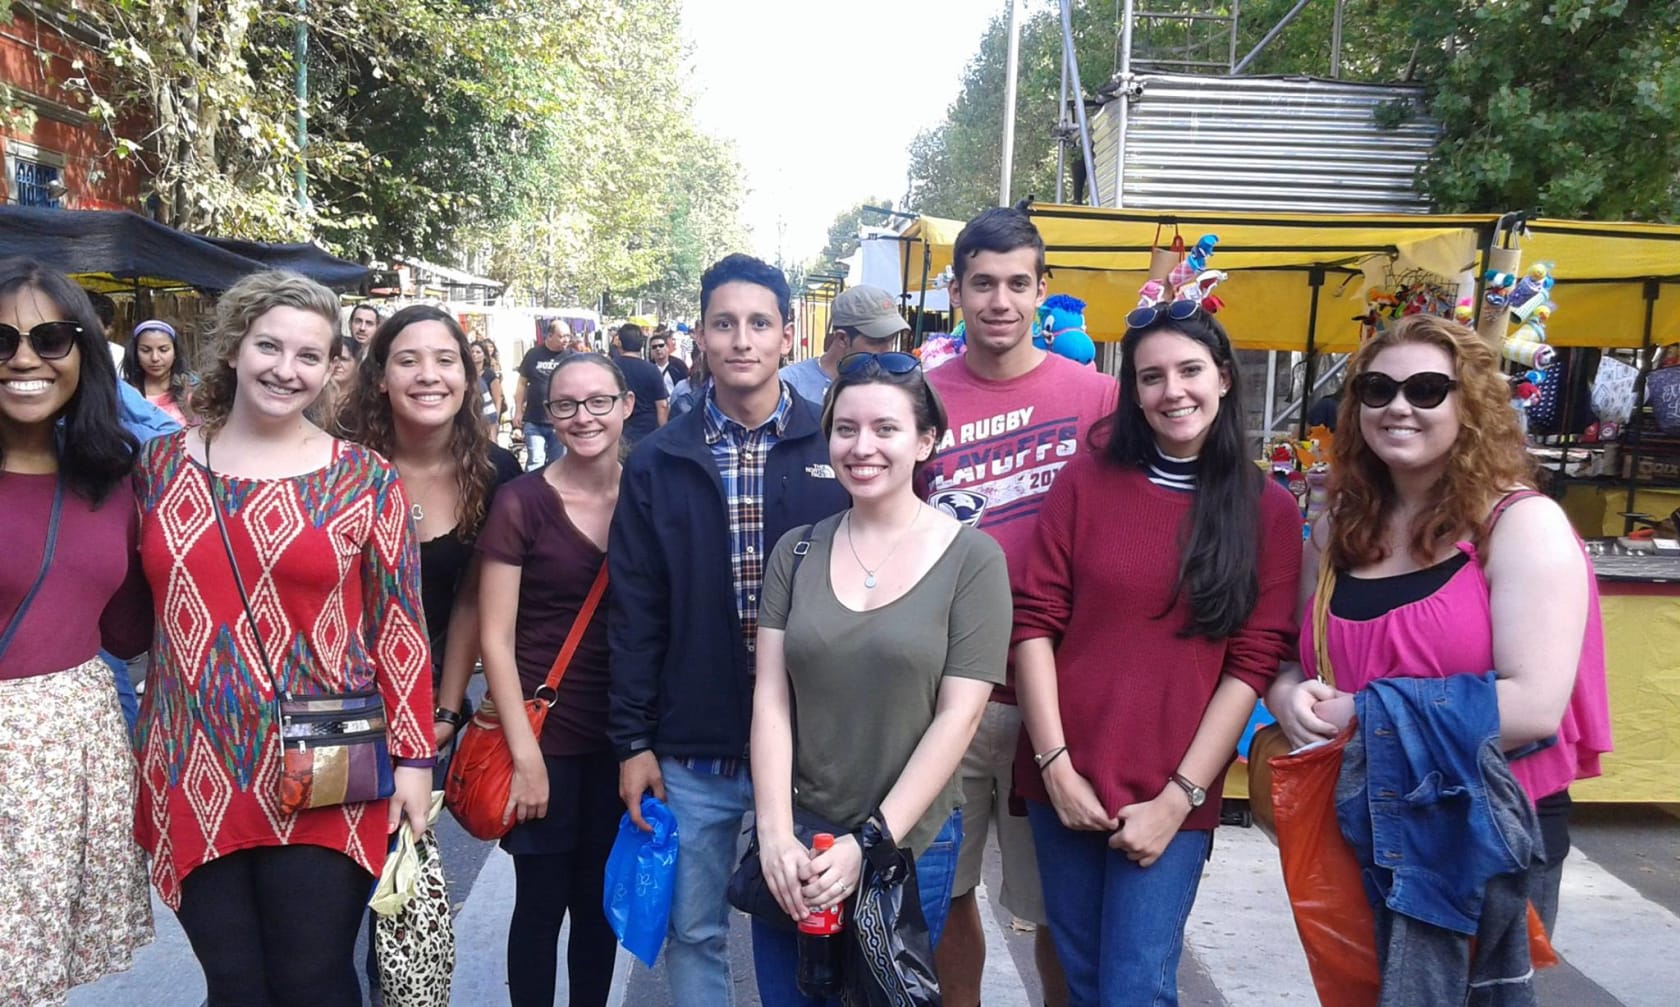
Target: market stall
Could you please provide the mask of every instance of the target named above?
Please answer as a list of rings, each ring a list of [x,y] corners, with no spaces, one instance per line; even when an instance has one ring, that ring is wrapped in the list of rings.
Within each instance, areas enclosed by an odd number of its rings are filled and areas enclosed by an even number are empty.
[[[1640,421],[1654,348],[1680,340],[1680,226],[1535,220],[1496,216],[1218,214],[1112,210],[1038,205],[1028,210],[1044,238],[1052,290],[1086,300],[1088,331],[1095,340],[1116,340],[1149,272],[1150,253],[1179,237],[1187,244],[1217,233],[1217,268],[1230,275],[1220,286],[1223,321],[1238,348],[1316,353],[1352,351],[1358,344],[1369,292],[1387,278],[1415,271],[1462,284],[1479,311],[1487,272],[1517,257],[1499,254],[1505,245],[1518,246],[1523,262],[1548,264],[1545,289],[1559,309],[1544,321],[1543,339],[1553,348],[1596,347],[1637,351],[1615,366],[1629,368],[1631,432],[1616,442],[1616,459],[1565,441],[1559,450],[1598,453],[1595,473],[1562,474],[1551,488],[1593,547],[1600,580],[1616,751],[1604,760],[1605,776],[1575,787],[1576,798],[1589,801],[1680,802],[1680,558],[1668,563],[1652,549],[1633,556],[1619,538],[1629,530],[1625,510],[1665,515],[1680,504],[1680,476],[1665,488],[1652,433]],[[960,222],[921,217],[905,231],[904,264],[927,287],[949,264]],[[1244,775],[1233,771],[1226,793],[1245,796]],[[1508,239],[1512,226],[1523,228],[1518,239]]]

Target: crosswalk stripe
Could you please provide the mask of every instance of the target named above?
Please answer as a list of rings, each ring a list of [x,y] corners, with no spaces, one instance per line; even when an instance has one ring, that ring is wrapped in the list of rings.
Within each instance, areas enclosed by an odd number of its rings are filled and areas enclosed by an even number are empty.
[[[1649,900],[1578,850],[1572,850],[1564,865],[1554,946],[1570,964],[1629,1007],[1650,1007],[1675,1003],[1680,997],[1680,959],[1674,952],[1680,945],[1680,917]]]
[[[989,1007],[1029,1007],[1022,979],[991,905],[986,885],[983,881],[974,889],[986,945],[986,955],[981,987],[981,1002]]]
[[[1220,828],[1215,835],[1212,858],[1205,870],[1186,930],[1186,946],[1229,1003],[1252,1007],[1296,1007],[1317,1002],[1285,890],[1275,848],[1257,828]]]

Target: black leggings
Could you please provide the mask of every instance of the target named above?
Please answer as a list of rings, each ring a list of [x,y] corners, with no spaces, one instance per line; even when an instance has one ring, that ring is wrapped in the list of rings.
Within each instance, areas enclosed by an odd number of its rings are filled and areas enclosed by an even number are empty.
[[[516,894],[507,943],[507,973],[512,1007],[553,1007],[561,925],[569,915],[571,927],[567,955],[570,1007],[603,1007],[609,999],[617,942],[603,911],[604,868],[623,808],[617,797],[616,765],[610,754],[548,759],[550,800],[547,819],[518,827],[505,843],[513,854]]]
[[[247,849],[229,854],[192,870],[183,881],[178,919],[205,974],[209,1007],[361,1007],[361,993],[354,965],[354,945],[362,913],[371,892],[372,876],[345,853],[319,846],[301,845]]]

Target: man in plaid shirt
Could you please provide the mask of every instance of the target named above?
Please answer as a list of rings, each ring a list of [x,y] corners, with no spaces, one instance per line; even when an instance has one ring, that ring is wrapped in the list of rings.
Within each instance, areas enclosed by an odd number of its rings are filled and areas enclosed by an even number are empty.
[[[680,824],[677,877],[665,954],[675,1003],[728,1006],[733,988],[726,948],[729,908],[725,895],[745,814],[753,798],[747,758],[759,595],[766,555],[784,533],[840,511],[848,501],[834,477],[814,406],[781,382],[777,371],[792,342],[790,292],[781,270],[738,253],[716,263],[702,276],[701,327],[696,338],[714,382],[700,406],[670,422],[638,446],[626,463],[609,542],[611,673],[609,733],[620,760],[620,795],[636,824],[646,830],[639,803],[646,793],[667,801]]]

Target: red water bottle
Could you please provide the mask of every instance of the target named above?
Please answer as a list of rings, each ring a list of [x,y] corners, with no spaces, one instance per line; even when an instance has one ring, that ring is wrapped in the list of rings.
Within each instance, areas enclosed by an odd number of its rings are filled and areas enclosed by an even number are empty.
[[[843,991],[842,974],[843,952],[843,906],[837,904],[827,910],[810,914],[798,923],[798,960],[796,978],[797,987],[803,995],[815,998],[839,997]],[[814,853],[821,853],[832,848],[835,836],[821,832],[813,837],[812,848]]]

